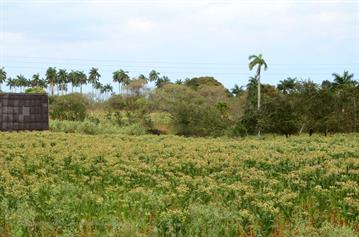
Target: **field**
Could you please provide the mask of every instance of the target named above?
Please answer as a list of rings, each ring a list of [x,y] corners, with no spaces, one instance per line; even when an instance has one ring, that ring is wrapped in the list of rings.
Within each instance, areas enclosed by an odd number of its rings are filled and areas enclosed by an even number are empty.
[[[359,229],[359,134],[338,135],[327,137],[316,135],[312,137],[296,136],[290,138],[267,136],[261,138],[251,137],[243,139],[216,138],[187,138],[172,136],[87,135],[43,132],[24,133],[0,133],[0,236],[334,236],[357,236]]]

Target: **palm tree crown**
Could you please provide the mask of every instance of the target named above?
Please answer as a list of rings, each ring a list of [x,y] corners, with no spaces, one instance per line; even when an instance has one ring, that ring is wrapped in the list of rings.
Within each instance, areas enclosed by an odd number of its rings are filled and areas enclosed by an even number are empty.
[[[348,71],[344,71],[343,75],[338,75],[340,74],[334,73],[332,74],[334,78],[334,82],[332,84],[333,88],[337,88],[348,87],[355,86],[356,82],[357,81],[353,80],[354,74],[349,74],[349,72]]]

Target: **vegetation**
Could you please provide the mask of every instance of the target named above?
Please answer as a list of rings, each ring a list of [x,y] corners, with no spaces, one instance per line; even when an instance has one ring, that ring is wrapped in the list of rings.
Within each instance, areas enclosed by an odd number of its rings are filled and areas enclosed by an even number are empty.
[[[0,85],[6,83],[10,90],[31,93],[40,93],[47,89],[51,93],[50,104],[50,115],[53,120],[83,121],[87,119],[88,114],[93,112],[109,115],[105,118],[100,114],[102,125],[110,122],[113,127],[112,131],[122,130],[129,126],[139,126],[152,133],[169,133],[187,136],[245,136],[264,133],[275,133],[287,136],[307,132],[311,134],[315,132],[324,134],[333,133],[350,133],[359,131],[358,118],[359,84],[352,74],[345,70],[343,74],[332,73],[333,80],[325,80],[320,85],[312,81],[293,78],[284,79],[276,86],[261,83],[260,79],[262,71],[269,68],[263,56],[259,54],[249,56],[249,70],[256,69],[255,76],[250,78],[246,87],[236,85],[230,90],[226,88],[215,78],[208,76],[189,78],[173,82],[166,76],[155,70],[150,71],[147,77],[142,74],[131,79],[128,71],[120,69],[113,72],[113,82],[118,84],[119,88],[118,93],[114,94],[112,85],[100,83],[101,75],[98,68],[91,68],[87,74],[82,71],[70,71],[49,67],[46,72],[46,79],[41,79],[40,74],[34,74],[31,80],[20,74],[13,79],[8,77],[4,68],[0,68]],[[170,122],[166,124],[160,124],[152,118],[151,114],[166,114]],[[84,84],[90,84],[93,92],[85,94],[81,92]],[[150,89],[149,82],[156,87]],[[71,85],[71,93],[67,92]]]
[[[19,133],[1,133],[0,146],[0,236],[342,236],[357,236],[359,229],[358,143],[359,135],[337,135],[329,137],[315,135],[311,138],[300,136],[290,138],[266,136],[243,139],[185,138],[173,136],[147,136],[103,135],[93,136],[74,134],[40,132],[36,133],[23,132]]]

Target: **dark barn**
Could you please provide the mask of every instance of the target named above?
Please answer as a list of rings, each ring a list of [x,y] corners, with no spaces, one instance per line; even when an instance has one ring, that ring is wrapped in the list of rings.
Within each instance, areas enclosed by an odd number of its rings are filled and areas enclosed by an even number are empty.
[[[0,131],[8,131],[31,130],[49,130],[48,105],[48,96],[45,94],[32,94],[10,93],[6,93],[4,94],[0,94]]]

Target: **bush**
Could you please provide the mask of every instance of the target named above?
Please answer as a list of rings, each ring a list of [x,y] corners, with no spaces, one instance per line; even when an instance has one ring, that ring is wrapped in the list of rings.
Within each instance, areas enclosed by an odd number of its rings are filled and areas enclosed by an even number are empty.
[[[50,115],[52,119],[58,120],[81,121],[85,119],[87,113],[86,112],[86,107],[89,103],[87,98],[79,94],[68,94],[70,95],[58,96],[50,97],[49,101],[50,105]]]
[[[43,88],[39,87],[32,87],[34,88],[29,88],[25,90],[25,93],[30,94],[45,94],[46,92]]]
[[[206,98],[200,95],[195,91],[187,87],[179,85],[164,85],[161,89],[157,89],[151,96],[151,98],[153,105],[158,111],[162,111],[170,114],[171,120],[174,129],[178,135],[191,136],[219,136],[224,135],[228,126],[228,120],[225,115],[225,110],[223,106],[218,106],[218,104],[212,104],[207,101]],[[221,105],[225,105],[225,103],[221,103]]]
[[[50,130],[55,132],[76,133],[87,134],[91,135],[104,134],[115,134],[138,135],[142,135],[146,134],[146,129],[142,125],[138,124],[133,124],[129,126],[121,127],[107,123],[101,123],[97,124],[94,122],[88,120],[82,121],[70,121],[50,120]]]

